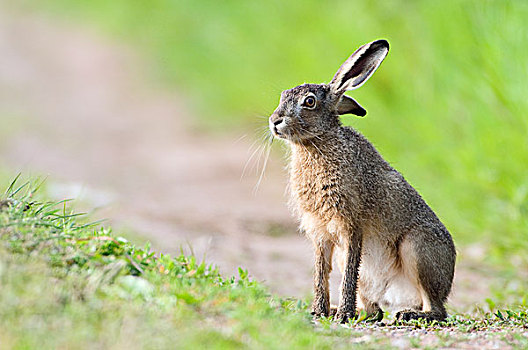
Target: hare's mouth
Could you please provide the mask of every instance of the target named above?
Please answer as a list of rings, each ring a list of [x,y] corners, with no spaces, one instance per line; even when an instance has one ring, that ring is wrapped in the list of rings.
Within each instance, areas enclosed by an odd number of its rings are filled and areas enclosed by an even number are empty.
[[[273,135],[280,138],[284,138],[286,136],[275,127],[273,127],[272,130]]]
[[[288,140],[291,138],[291,134],[289,130],[282,129],[275,127],[271,129],[273,136],[281,139]]]

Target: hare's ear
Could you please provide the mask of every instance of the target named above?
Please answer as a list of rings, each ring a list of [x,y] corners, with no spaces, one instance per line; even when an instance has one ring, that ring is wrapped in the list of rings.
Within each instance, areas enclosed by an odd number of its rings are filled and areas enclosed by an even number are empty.
[[[353,114],[359,116],[365,116],[367,111],[352,98],[348,96],[344,95],[343,95],[337,105],[337,109],[338,115],[349,114]]]
[[[367,81],[380,65],[386,56],[389,50],[389,43],[385,40],[377,40],[362,46],[353,53],[341,66],[330,83],[331,89],[336,93],[343,93],[347,90],[352,90],[357,88]]]

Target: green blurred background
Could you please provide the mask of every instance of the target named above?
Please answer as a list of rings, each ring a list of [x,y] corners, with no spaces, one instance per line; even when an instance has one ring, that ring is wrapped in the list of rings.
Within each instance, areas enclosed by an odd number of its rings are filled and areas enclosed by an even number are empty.
[[[525,268],[528,263],[528,114],[528,29],[528,1],[283,1],[93,0],[42,0],[36,6],[66,18],[83,21],[120,40],[124,40],[157,62],[155,74],[177,88],[200,117],[197,125],[216,131],[251,130],[257,124],[267,124],[257,116],[267,116],[275,108],[281,91],[304,82],[328,82],[341,63],[360,45],[377,38],[387,38],[391,45],[391,52],[371,81],[352,94],[369,111],[365,120],[345,116],[344,121],[363,132],[390,162],[420,191],[450,229],[459,244],[483,243],[490,248],[492,260]],[[24,6],[35,6],[29,1]]]

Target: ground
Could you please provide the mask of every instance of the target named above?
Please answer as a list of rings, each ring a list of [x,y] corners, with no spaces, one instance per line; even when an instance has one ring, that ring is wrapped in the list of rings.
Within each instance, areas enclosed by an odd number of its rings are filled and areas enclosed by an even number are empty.
[[[151,78],[149,59],[121,44],[107,39],[86,27],[36,14],[21,13],[1,9],[0,19],[0,116],[3,125],[0,131],[0,158],[4,167],[14,174],[21,172],[25,175],[47,174],[49,195],[58,199],[69,197],[78,198],[80,207],[98,209],[91,214],[96,218],[109,218],[114,229],[136,234],[151,241],[158,252],[178,253],[182,247],[218,265],[221,271],[230,274],[240,266],[248,269],[253,277],[263,282],[278,294],[299,297],[310,296],[312,256],[310,245],[299,233],[287,207],[285,162],[279,146],[272,152],[264,178],[257,187],[262,160],[259,153],[251,159],[252,152],[261,144],[252,132],[213,133],[197,127],[191,106],[184,104],[185,87],[169,88]],[[451,310],[472,310],[476,304],[483,306],[496,277],[494,273],[481,265],[483,251],[478,243],[467,247],[459,247],[455,286],[450,302]]]

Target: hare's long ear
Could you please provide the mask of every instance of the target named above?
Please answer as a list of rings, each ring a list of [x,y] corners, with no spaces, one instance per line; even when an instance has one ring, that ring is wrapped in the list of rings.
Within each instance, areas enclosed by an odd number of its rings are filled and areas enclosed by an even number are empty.
[[[340,98],[340,99],[337,105],[337,109],[338,115],[349,114],[353,114],[359,116],[365,116],[367,111],[352,98],[348,96],[344,95]]]
[[[335,75],[329,85],[334,92],[340,94],[347,90],[352,90],[359,87],[368,80],[380,65],[386,56],[389,50],[389,43],[385,40],[377,40],[362,46],[358,49],[344,62]]]

